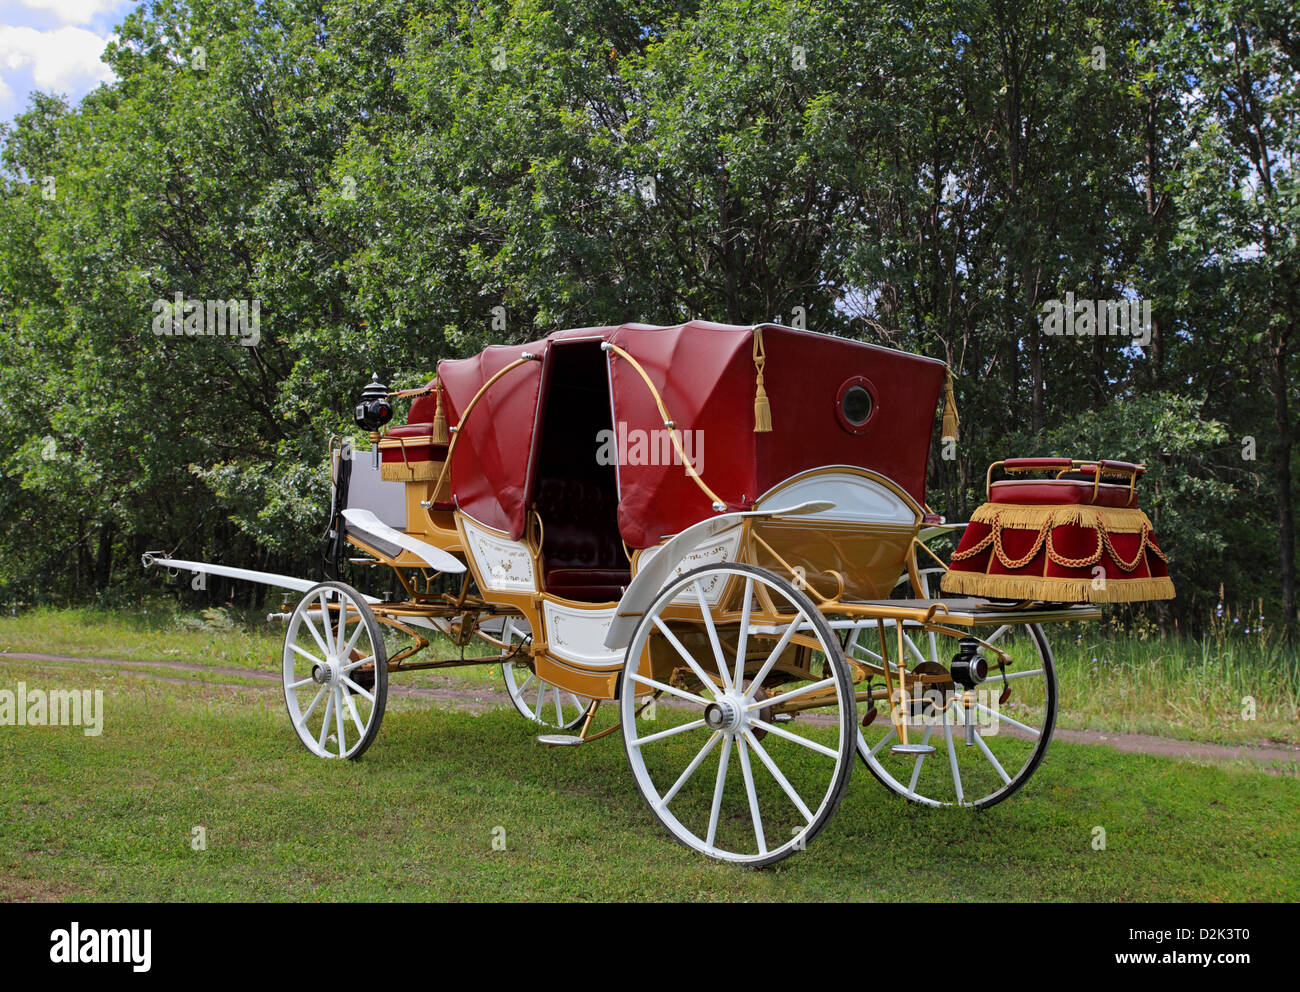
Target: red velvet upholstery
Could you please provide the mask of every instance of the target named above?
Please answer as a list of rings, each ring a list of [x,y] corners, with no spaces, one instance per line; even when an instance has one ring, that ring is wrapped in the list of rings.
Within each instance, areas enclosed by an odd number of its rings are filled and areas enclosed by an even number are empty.
[[[601,602],[618,600],[630,579],[630,567],[617,531],[617,495],[599,478],[547,478],[539,479],[534,503],[543,523],[543,556],[545,589],[555,595],[582,601]]]
[[[1111,507],[1125,507],[1130,505],[1130,485],[1103,483],[1097,488],[1096,500],[1093,496],[1094,483],[1069,479],[1031,480],[1000,480],[992,484],[990,491],[990,502],[1002,504],[1041,505],[1093,505]]]
[[[431,445],[432,423],[412,423],[389,429],[381,439],[383,462],[403,462],[403,447],[406,461],[415,461],[444,460],[447,453],[448,445]],[[395,442],[404,439],[405,445],[394,443],[391,447],[382,443],[391,439]]]

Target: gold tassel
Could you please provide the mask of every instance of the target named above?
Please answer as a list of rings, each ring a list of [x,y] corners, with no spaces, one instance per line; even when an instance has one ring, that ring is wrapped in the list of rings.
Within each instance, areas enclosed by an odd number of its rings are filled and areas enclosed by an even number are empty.
[[[981,572],[949,570],[941,579],[941,591],[949,594],[980,596],[988,598],[1061,602],[1113,603],[1171,599],[1176,596],[1172,580],[1167,576],[1136,579],[1107,579],[1103,589],[1094,588],[1092,580],[1055,577],[1004,575],[989,575]]]
[[[386,461],[381,464],[381,478],[386,481],[403,482],[407,483],[436,481],[439,477],[444,463],[440,461]]]
[[[1054,528],[1069,525],[1103,529],[1110,533],[1137,533],[1154,530],[1150,520],[1140,508],[1120,508],[1070,504],[1053,504],[1035,505],[984,503],[971,516],[971,521],[991,525],[996,518],[1002,526],[1037,531],[1050,518]]]
[[[944,388],[944,405],[942,417],[942,426],[941,439],[949,439],[958,440],[959,418],[953,388],[954,374],[949,366]]]
[[[443,392],[439,378],[437,382],[436,407],[435,415],[432,423],[431,438],[432,443],[436,445],[446,445],[450,443],[450,437],[447,423],[443,408]]]
[[[762,340],[761,328],[756,328],[753,333],[753,358],[756,370],[756,389],[754,406],[755,420],[754,433],[766,433],[772,431],[770,404],[765,389],[764,371],[765,361],[765,353]]]

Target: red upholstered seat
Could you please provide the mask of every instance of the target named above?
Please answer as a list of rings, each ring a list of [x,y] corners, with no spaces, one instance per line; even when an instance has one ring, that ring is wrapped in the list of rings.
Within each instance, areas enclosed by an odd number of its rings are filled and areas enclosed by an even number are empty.
[[[551,568],[545,572],[545,582],[547,590],[555,595],[570,599],[588,602],[617,601],[630,581],[630,569],[570,568]]]
[[[617,601],[630,580],[630,566],[617,529],[617,493],[600,477],[551,477],[539,479],[534,504],[543,524],[542,555],[546,590],[557,596],[587,602]]]
[[[1103,483],[1097,487],[1095,499],[1093,482],[1067,479],[1008,479],[993,483],[990,489],[990,502],[1000,504],[1037,505],[1093,505],[1109,507],[1125,507],[1137,504],[1129,485],[1123,484]]]
[[[390,428],[380,440],[379,447],[382,463],[382,476],[389,481],[408,482],[428,482],[436,480],[441,473],[449,445],[432,443],[433,423],[417,422]],[[448,487],[445,482],[440,493],[445,498],[433,501],[433,508],[440,510],[454,510],[454,503],[449,497]]]

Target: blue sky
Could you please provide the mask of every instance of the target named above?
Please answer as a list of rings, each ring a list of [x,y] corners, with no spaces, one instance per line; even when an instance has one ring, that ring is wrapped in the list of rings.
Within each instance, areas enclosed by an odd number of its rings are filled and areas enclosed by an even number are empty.
[[[27,106],[29,93],[36,89],[64,93],[74,102],[99,83],[111,79],[111,73],[98,59],[115,26],[135,4],[135,0],[0,0],[0,122],[8,121]]]

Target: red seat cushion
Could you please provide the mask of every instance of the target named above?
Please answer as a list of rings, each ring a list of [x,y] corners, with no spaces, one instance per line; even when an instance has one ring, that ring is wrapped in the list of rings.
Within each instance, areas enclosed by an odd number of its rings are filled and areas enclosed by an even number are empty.
[[[1136,504],[1135,494],[1131,493],[1129,485],[1103,483],[1098,487],[1095,500],[1093,496],[1094,487],[1092,482],[1063,479],[1044,480],[1004,480],[993,483],[990,490],[990,502],[1002,504],[1035,505],[1093,505],[1111,507],[1125,507]]]
[[[552,568],[545,571],[545,584],[548,591],[557,596],[588,602],[618,601],[630,580],[630,569],[604,568]]]

